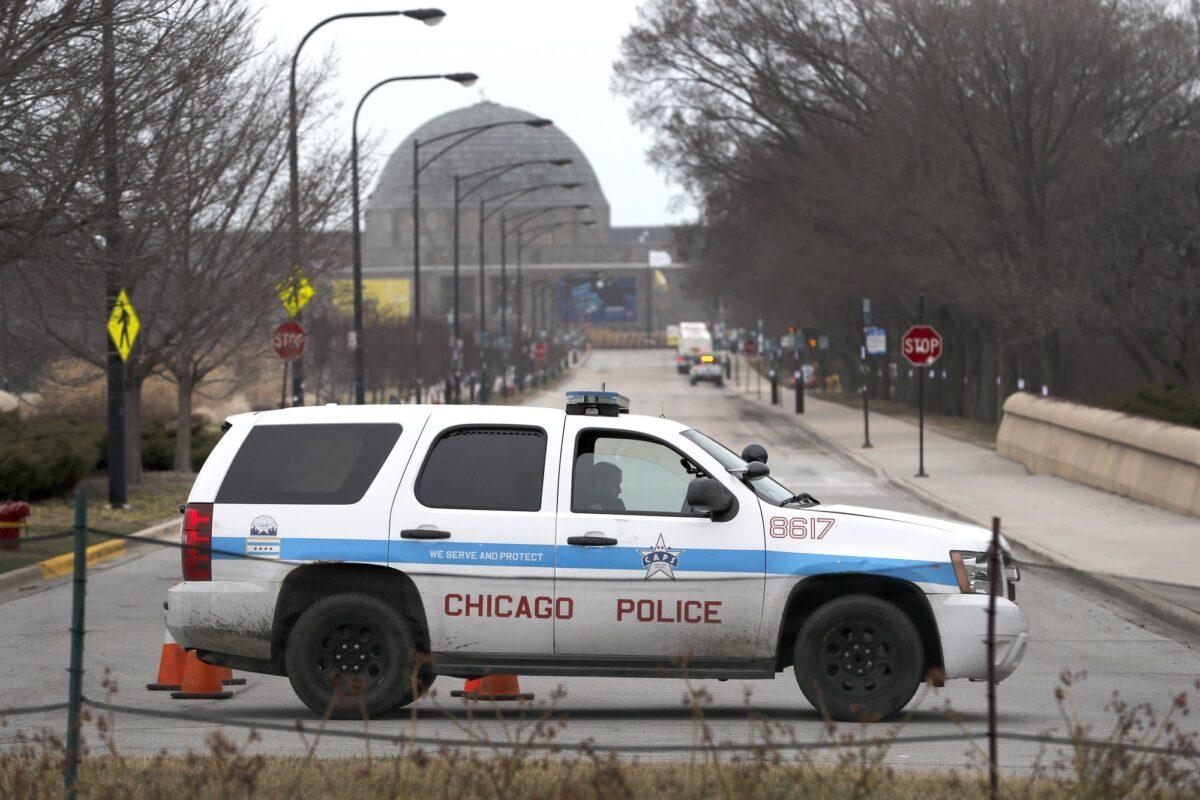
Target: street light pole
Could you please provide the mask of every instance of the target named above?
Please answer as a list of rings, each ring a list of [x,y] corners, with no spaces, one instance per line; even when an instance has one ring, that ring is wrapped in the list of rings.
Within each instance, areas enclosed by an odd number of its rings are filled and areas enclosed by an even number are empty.
[[[508,120],[469,127],[445,133],[424,141],[413,139],[412,188],[413,254],[413,295],[414,357],[416,369],[417,401],[422,402],[421,352],[420,331],[421,322],[420,303],[420,238],[419,215],[419,179],[421,172],[449,151],[476,136],[498,127],[521,124],[537,128],[552,125],[552,120],[541,118]],[[420,153],[422,146],[428,146],[447,139],[455,139],[422,163]]]
[[[459,402],[460,365],[461,351],[460,312],[460,219],[462,202],[491,182],[521,167],[538,164],[549,164],[553,166],[566,166],[574,162],[569,158],[526,160],[490,166],[464,175],[455,173],[454,178],[453,229],[453,334],[454,338],[453,357],[454,361],[451,378],[451,395],[455,403]],[[486,175],[464,191],[463,183]]]
[[[289,254],[292,271],[299,273],[301,258],[299,192],[297,87],[296,82],[298,59],[305,44],[319,29],[332,22],[343,19],[394,16],[402,15],[429,25],[436,25],[445,17],[445,13],[437,9],[414,9],[403,11],[394,10],[371,12],[351,12],[332,15],[319,22],[308,30],[292,55],[289,74],[288,154],[289,170]],[[293,367],[292,405],[302,405],[304,401],[303,392],[303,357],[296,357]],[[293,274],[292,280],[297,280],[298,276]],[[301,317],[298,311],[297,320]]]
[[[486,221],[519,198],[537,191],[550,188],[558,188],[573,190],[583,185],[577,182],[560,182],[558,183],[544,183],[512,189],[487,197],[480,197],[479,229],[480,305],[481,310],[480,325],[481,351],[481,364],[485,364],[486,347],[481,343],[486,336],[484,313],[485,306],[484,291],[484,266],[485,262],[484,247]],[[506,322],[503,318],[506,312],[504,274],[505,266],[502,260],[501,269],[501,304],[502,318],[501,327],[502,333],[506,332]],[[498,206],[488,211],[487,204],[497,200],[503,200]],[[502,234],[501,244],[503,257],[504,249],[504,238]],[[486,381],[486,370],[481,366],[481,370]],[[507,381],[506,370],[502,380]]]
[[[522,367],[526,358],[524,342],[523,311],[522,257],[526,233],[530,234],[531,241],[559,227],[570,225],[580,225],[588,228],[597,224],[594,220],[564,220],[548,224],[526,231],[523,226],[540,214],[540,212],[529,216],[521,225],[514,229],[516,237],[516,294],[517,366],[516,383],[518,390],[522,390],[524,386]],[[537,305],[536,298],[534,307],[536,315]],[[591,207],[584,204],[583,208]],[[540,211],[551,210],[547,208]]]
[[[478,79],[474,73],[451,73],[389,77],[376,83],[364,93],[356,106],[352,121],[352,137],[351,160],[352,175],[353,259],[353,319],[355,339],[354,358],[354,386],[355,404],[365,404],[365,360],[363,306],[362,250],[361,237],[358,137],[358,121],[361,110],[366,101],[377,89],[394,82],[437,79],[442,77],[468,87]]]

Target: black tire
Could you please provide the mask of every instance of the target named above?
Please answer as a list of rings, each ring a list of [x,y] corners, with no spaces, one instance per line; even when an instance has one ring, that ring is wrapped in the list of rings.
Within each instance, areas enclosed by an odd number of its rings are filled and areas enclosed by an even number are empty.
[[[722,378],[718,378],[715,382],[717,388],[723,388],[724,386],[724,379]]]
[[[693,387],[697,384],[697,380],[694,378],[690,378],[689,382],[691,387],[692,385]]]
[[[923,649],[918,631],[907,615],[891,603],[868,595],[850,595],[827,602],[809,616],[798,633],[794,651],[794,669],[800,689],[811,704],[834,720],[847,722],[878,721],[892,716],[905,707],[919,688],[923,663]]]
[[[296,694],[307,707],[319,716],[329,712],[334,719],[361,719],[364,713],[369,717],[375,717],[412,701],[412,670],[417,661],[415,638],[408,622],[390,605],[370,595],[359,593],[345,593],[323,598],[315,603],[302,614],[288,636],[285,652],[285,663],[289,679]]]

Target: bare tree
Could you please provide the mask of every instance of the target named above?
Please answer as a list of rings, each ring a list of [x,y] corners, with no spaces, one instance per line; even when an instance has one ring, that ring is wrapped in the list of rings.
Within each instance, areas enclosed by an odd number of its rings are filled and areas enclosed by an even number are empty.
[[[930,311],[957,345],[947,361],[961,379],[946,395],[947,406],[985,416],[995,411],[997,375],[1007,389],[1017,367],[1066,394],[1114,385],[1113,376],[1081,365],[1101,351],[1127,358],[1127,384],[1139,365],[1145,380],[1169,375],[1196,382],[1196,295],[1192,226],[1196,215],[1197,14],[1168,3],[1125,0],[960,0],[658,0],[624,41],[614,86],[632,98],[634,118],[658,131],[652,156],[682,179],[702,207],[703,231],[692,237],[708,288],[738,283],[734,305],[742,318],[773,317],[837,330],[846,362],[858,345],[856,297],[887,298],[881,314],[900,330],[913,319],[918,288],[935,298]],[[1114,319],[1129,327],[1114,337]]]

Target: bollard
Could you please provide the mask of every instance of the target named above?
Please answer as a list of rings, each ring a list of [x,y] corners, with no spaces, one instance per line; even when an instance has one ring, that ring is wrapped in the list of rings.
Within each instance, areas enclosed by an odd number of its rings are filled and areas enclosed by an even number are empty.
[[[795,373],[795,414],[802,414],[806,412],[804,406],[805,400],[804,395],[805,389],[804,385],[803,370],[797,370]]]
[[[778,373],[774,368],[769,371],[770,389],[770,397],[772,405],[780,405],[780,399]]]

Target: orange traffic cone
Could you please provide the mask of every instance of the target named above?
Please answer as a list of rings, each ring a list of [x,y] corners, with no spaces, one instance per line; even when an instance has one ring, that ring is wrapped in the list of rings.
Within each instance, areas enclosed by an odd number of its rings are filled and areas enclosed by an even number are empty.
[[[186,659],[186,655],[182,647],[175,642],[169,631],[165,631],[157,678],[156,682],[146,684],[146,689],[154,691],[179,690],[181,687]]]
[[[222,684],[227,686],[232,685],[242,685],[246,684],[247,680],[243,678],[234,678],[232,669],[228,667],[223,666],[218,668],[220,671]]]
[[[519,686],[518,677],[514,675],[488,675],[480,678],[466,679],[463,690],[455,690],[451,692],[451,697],[459,697],[472,700],[495,701],[518,701],[533,700],[535,696],[531,693],[522,693]]]
[[[231,692],[223,691],[220,667],[207,664],[199,660],[195,651],[187,651],[182,681],[181,690],[172,692],[171,697],[175,699],[226,699],[232,696]]]

